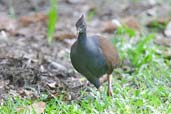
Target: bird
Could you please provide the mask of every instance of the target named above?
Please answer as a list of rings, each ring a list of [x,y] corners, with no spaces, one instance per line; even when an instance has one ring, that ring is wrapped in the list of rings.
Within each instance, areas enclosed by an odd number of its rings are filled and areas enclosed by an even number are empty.
[[[119,55],[116,48],[114,46],[110,41],[109,39],[103,37],[98,35],[90,36],[87,35],[87,27],[85,19],[83,13],[76,23],[76,28],[78,33],[78,37],[71,47],[70,56],[71,62],[73,66],[76,70],[77,71],[85,77],[86,77],[88,81],[94,85],[98,90],[102,90],[100,89],[104,81],[107,81],[108,83],[107,95],[110,96],[112,96],[113,92],[112,91],[112,73],[114,68],[118,68],[120,66],[121,62]],[[105,75],[107,75],[107,77],[102,80],[100,79]]]

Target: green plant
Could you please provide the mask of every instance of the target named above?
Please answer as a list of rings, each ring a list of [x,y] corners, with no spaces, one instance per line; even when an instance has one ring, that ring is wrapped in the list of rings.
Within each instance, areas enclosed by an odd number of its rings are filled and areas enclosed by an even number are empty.
[[[51,43],[51,41],[52,41],[55,29],[55,27],[57,20],[58,16],[57,18],[57,7],[56,9],[57,4],[57,0],[50,0],[51,4],[51,7],[49,13],[48,29],[48,42]]]
[[[96,10],[97,9],[93,8],[89,10],[87,15],[87,19],[88,21],[92,20],[92,19],[96,14]]]
[[[139,67],[144,64],[151,61],[155,52],[155,50],[153,45],[154,44],[150,45],[152,40],[155,36],[155,34],[151,34],[143,36],[142,37],[137,39],[136,31],[127,27],[119,27],[115,35],[113,42],[118,45],[117,46],[118,48],[122,59],[128,58],[134,66],[135,67]]]

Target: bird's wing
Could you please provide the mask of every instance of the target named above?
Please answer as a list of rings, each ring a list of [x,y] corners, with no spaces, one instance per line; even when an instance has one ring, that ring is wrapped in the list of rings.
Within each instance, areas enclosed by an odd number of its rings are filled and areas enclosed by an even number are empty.
[[[109,41],[110,40],[99,36],[98,38],[99,40],[98,39],[100,48],[102,51],[102,52],[106,59],[107,63],[109,67],[108,73],[110,73],[108,74],[112,73],[113,69],[114,68],[121,64],[121,62],[119,58],[119,55],[116,49],[113,44]]]

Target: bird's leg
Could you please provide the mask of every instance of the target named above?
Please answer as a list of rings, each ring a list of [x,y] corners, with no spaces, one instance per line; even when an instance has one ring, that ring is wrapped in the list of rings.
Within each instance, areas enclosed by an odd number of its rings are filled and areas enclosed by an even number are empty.
[[[112,76],[113,75],[109,74],[107,76],[108,83],[108,87],[107,94],[108,96],[112,96]]]

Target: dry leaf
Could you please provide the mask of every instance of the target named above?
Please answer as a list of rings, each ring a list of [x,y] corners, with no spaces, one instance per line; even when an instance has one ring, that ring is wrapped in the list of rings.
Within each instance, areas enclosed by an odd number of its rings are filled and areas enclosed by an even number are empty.
[[[36,14],[29,16],[24,16],[19,19],[19,22],[24,26],[28,26],[30,24],[38,22],[46,22],[48,20],[48,16],[46,14],[40,13],[36,13]]]
[[[129,16],[131,17],[128,17],[124,19],[123,18],[122,24],[128,26],[130,28],[135,29],[133,30],[138,30],[139,32],[140,28],[140,25],[138,21],[135,17]]]
[[[37,112],[35,113],[40,114],[44,112],[46,105],[44,102],[35,102],[37,103],[32,103],[34,104],[26,106],[22,107],[19,107],[16,109],[18,114],[23,114],[23,113],[27,114],[31,114],[33,112]]]
[[[129,27],[130,28],[135,29],[133,30],[138,30],[139,32],[140,28],[140,25],[136,18],[131,16],[126,18],[122,20],[121,19],[121,24],[120,21],[116,20],[108,21],[103,23],[103,25],[102,29],[103,27],[102,31],[105,32],[112,33],[120,26],[125,25]]]
[[[105,32],[112,33],[120,26],[121,26],[120,22],[117,20],[113,20],[105,22],[104,22],[102,26],[102,32]]]
[[[74,33],[70,32],[57,32],[54,36],[54,38],[61,41],[65,39],[71,39],[76,38],[76,35]]]

